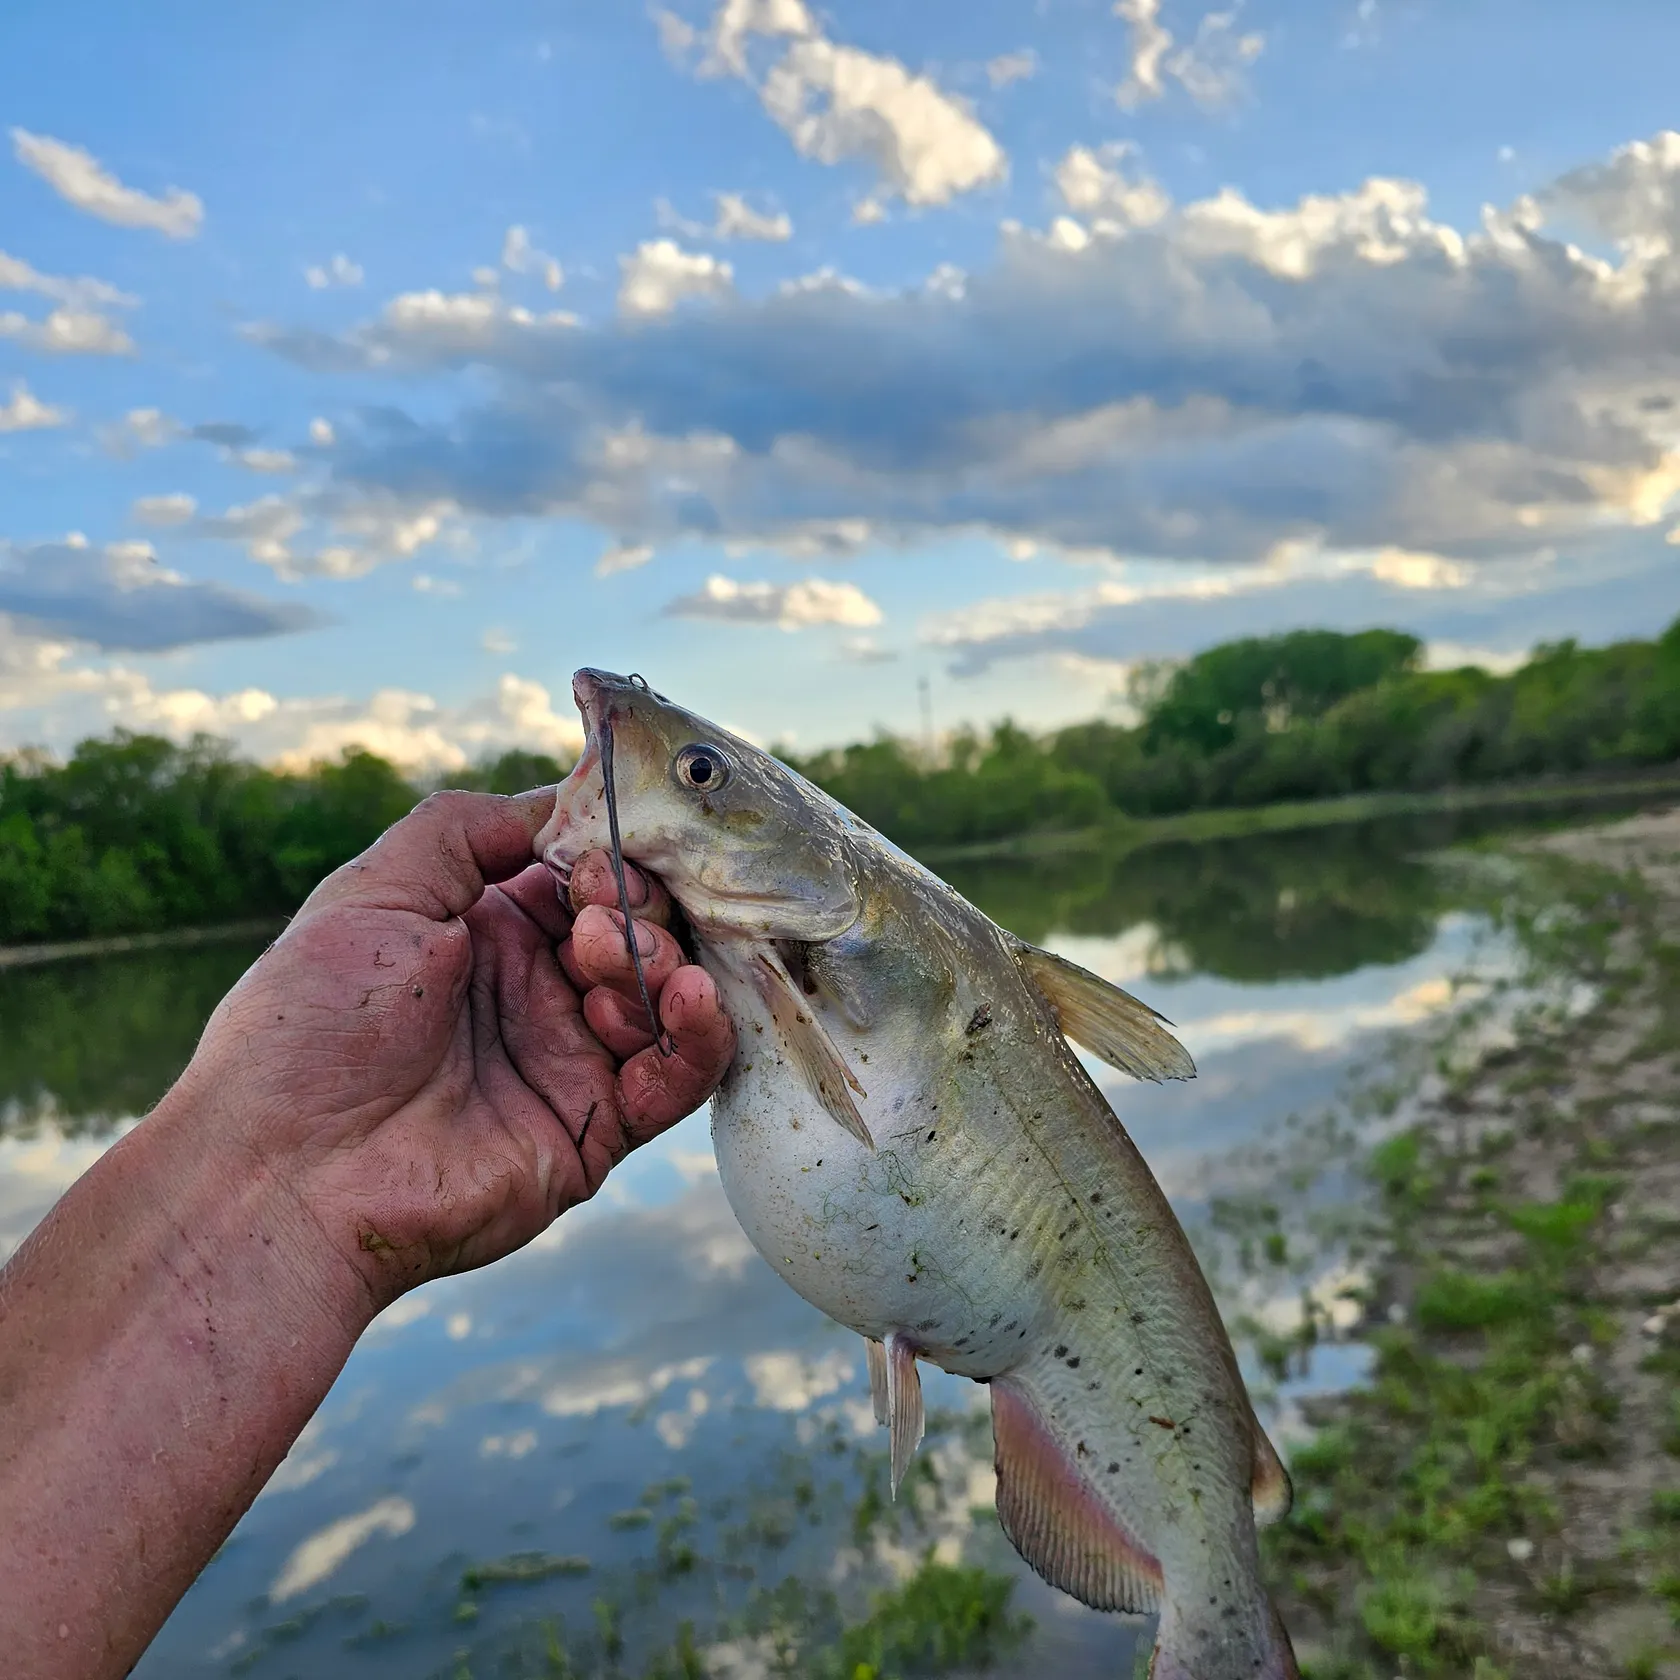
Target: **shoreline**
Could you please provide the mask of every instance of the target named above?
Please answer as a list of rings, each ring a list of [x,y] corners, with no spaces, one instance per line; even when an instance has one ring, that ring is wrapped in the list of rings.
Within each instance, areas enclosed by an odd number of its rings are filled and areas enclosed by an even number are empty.
[[[195,928],[175,929],[33,945],[0,946],[0,972],[68,960],[126,954],[162,949],[177,949],[249,938],[273,938],[285,927],[286,917],[264,917]]]
[[[929,866],[982,861],[1032,861],[1100,848],[1133,851],[1160,844],[1244,837],[1251,834],[1295,831],[1398,816],[1423,816],[1469,810],[1555,806],[1578,809],[1599,802],[1680,797],[1679,767],[1658,774],[1622,778],[1579,777],[1452,787],[1425,793],[1384,792],[1247,807],[1219,807],[1159,817],[1127,818],[1083,830],[1023,834],[961,845],[927,847],[913,854]]]
[[[1680,812],[1522,840],[1504,849],[1522,876],[1492,884],[1490,909],[1523,951],[1528,971],[1509,1037],[1476,1050],[1469,1032],[1436,1063],[1443,1085],[1413,1122],[1369,1155],[1376,1253],[1353,1336],[1372,1350],[1372,1370],[1354,1389],[1303,1404],[1312,1433],[1289,1454],[1297,1499],[1291,1517],[1263,1536],[1269,1572],[1307,1673],[1319,1680],[1387,1680],[1396,1673],[1489,1680],[1559,1680],[1584,1674],[1667,1680],[1680,1676],[1680,975]]]

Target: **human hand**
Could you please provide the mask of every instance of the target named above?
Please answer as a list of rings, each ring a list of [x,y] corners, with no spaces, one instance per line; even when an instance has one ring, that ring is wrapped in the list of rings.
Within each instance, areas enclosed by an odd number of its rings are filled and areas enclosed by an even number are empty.
[[[254,1169],[292,1187],[330,1252],[343,1257],[365,1289],[369,1317],[404,1290],[429,1278],[485,1264],[522,1246],[567,1208],[593,1194],[616,1161],[696,1108],[723,1076],[735,1038],[709,975],[686,962],[668,927],[670,902],[663,889],[626,866],[644,974],[675,1054],[660,1056],[637,991],[605,856],[584,857],[570,876],[570,909],[561,905],[553,875],[530,861],[532,840],[552,808],[551,791],[508,799],[461,793],[437,794],[315,890],[283,935],[220,1006],[170,1102],[216,1115]]]

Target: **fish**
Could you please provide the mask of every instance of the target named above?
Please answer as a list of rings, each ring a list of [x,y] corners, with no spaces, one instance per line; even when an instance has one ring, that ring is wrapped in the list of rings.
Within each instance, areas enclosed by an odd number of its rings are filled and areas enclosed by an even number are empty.
[[[1254,1410],[1211,1292],[1165,1194],[1072,1046],[1152,1082],[1194,1077],[1194,1063],[1155,1010],[1100,977],[1008,933],[906,853],[775,757],[654,692],[643,678],[583,669],[572,683],[587,743],[534,847],[560,875],[586,850],[607,846],[664,880],[737,1031],[737,1054],[712,1100],[713,1142],[723,1189],[746,1235],[768,1264],[810,1304],[864,1337],[875,1416],[888,1427],[895,1493],[923,1434],[921,1361],[989,1386],[1000,1524],[1024,1561],[1053,1586],[1095,1609],[1159,1616],[1152,1680],[1291,1680],[1299,1674],[1289,1637],[1261,1581],[1256,1526],[1288,1512],[1291,1483]],[[628,896],[621,891],[627,943],[634,950]]]

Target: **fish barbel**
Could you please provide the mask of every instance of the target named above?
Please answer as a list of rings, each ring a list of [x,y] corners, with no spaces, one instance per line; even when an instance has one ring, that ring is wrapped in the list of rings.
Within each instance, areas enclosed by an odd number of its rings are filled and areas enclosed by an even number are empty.
[[[1259,1579],[1255,1524],[1288,1510],[1289,1480],[1255,1416],[1212,1296],[1178,1222],[1140,1154],[1069,1045],[1070,1038],[1137,1078],[1190,1078],[1194,1065],[1151,1009],[1094,975],[1017,939],[811,784],[761,750],[654,694],[643,681],[585,669],[573,681],[588,740],[536,848],[556,867],[610,841],[667,883],[738,1031],[738,1055],[713,1100],[714,1142],[723,1188],[746,1234],[771,1266],[811,1304],[866,1337],[877,1418],[889,1425],[895,1488],[923,1432],[918,1359],[990,1386],[1000,1521],[1023,1558],[1050,1583],[1096,1609],[1160,1614],[1153,1680],[1285,1680],[1298,1674],[1289,1641]],[[616,797],[610,822],[602,748]]]

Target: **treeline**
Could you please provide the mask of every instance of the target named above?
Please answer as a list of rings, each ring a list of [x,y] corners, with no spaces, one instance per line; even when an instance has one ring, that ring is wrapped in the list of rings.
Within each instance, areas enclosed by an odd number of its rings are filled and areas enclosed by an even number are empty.
[[[1657,764],[1680,758],[1680,620],[1660,638],[1586,650],[1569,641],[1540,647],[1522,667],[1501,677],[1477,668],[1424,672],[1418,639],[1392,631],[1300,632],[1221,644],[1180,665],[1147,672],[1133,696],[1137,722],[1092,721],[1039,738],[1007,722],[986,734],[959,732],[934,756],[893,735],[811,756],[782,756],[904,847],[927,849],[1197,810],[1379,791],[1412,791]],[[296,775],[244,763],[207,738],[181,748],[157,737],[122,734],[83,743],[62,766],[28,754],[0,762],[0,943],[71,939],[290,912],[324,874],[359,851],[413,804],[419,792],[386,761],[364,751]],[[555,779],[564,768],[548,756],[514,751],[454,782],[510,793]]]
[[[1391,631],[1303,632],[1225,643],[1147,681],[1135,697],[1138,723],[1091,721],[1039,738],[1006,724],[987,735],[959,734],[934,761],[904,740],[888,737],[795,760],[798,768],[861,816],[910,849],[988,841],[1030,832],[1074,829],[1112,820],[1376,792],[1414,791],[1662,764],[1680,757],[1680,625],[1680,620],[1658,639],[1584,649],[1572,641],[1540,646],[1526,664],[1503,677],[1476,667],[1425,672],[1418,639]]]
[[[184,747],[157,737],[122,733],[83,742],[62,766],[26,753],[0,763],[0,944],[72,939],[198,925],[292,911],[322,876],[364,848],[415,803],[419,793],[387,760],[359,750],[302,774],[286,774],[235,759],[224,744],[203,737]],[[558,778],[563,767],[544,755],[514,751],[460,780],[492,791],[516,791]]]

